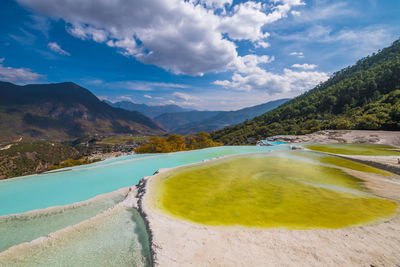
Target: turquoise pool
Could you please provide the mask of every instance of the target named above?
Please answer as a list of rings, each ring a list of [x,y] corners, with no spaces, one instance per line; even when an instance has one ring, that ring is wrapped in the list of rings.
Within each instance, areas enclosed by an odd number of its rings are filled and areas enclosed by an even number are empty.
[[[28,176],[0,181],[0,216],[5,215],[22,213],[33,210],[46,208],[53,206],[60,206],[86,200],[100,194],[111,192],[115,190],[137,184],[142,177],[151,175],[157,170],[161,168],[170,168],[203,161],[208,159],[235,154],[257,152],[267,152],[273,150],[288,150],[290,146],[224,146],[198,150],[164,154],[136,155],[117,158],[89,165],[72,168],[67,171]]]
[[[269,144],[274,145],[278,145],[289,144],[287,142],[277,141],[268,141]]]

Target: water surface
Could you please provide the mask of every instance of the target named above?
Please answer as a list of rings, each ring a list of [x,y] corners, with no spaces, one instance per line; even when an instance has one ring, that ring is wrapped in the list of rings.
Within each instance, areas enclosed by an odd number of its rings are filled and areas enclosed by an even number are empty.
[[[151,260],[149,243],[144,222],[140,215],[135,209],[126,207],[123,205],[118,205],[113,209],[95,218],[90,221],[86,221],[82,224],[56,233],[53,237],[41,242],[15,247],[0,254],[0,266],[58,266],[62,267],[77,266],[133,266],[137,267],[144,266],[151,266]]]
[[[0,218],[0,235],[1,239],[0,244],[0,252],[12,246],[26,242],[29,242],[35,239],[49,234],[71,225],[74,225],[97,215],[116,205],[124,199],[129,189],[125,190],[119,190],[106,195],[103,195],[87,201],[78,203],[71,205],[35,211],[18,215],[2,216]]]
[[[397,148],[396,147],[380,144],[372,144],[356,143],[350,144],[352,143],[345,144],[339,143],[341,144],[314,144],[306,145],[306,148],[315,151],[331,153],[335,154],[350,155],[376,156],[388,156],[395,155],[400,156],[400,152],[392,150]]]
[[[37,209],[41,209],[53,206],[61,206],[77,202],[86,200],[100,194],[111,192],[119,189],[137,184],[142,177],[151,175],[157,170],[161,168],[169,168],[198,162],[217,157],[235,154],[276,150],[289,149],[289,146],[282,145],[274,147],[240,146],[228,146],[165,154],[141,155],[127,156],[83,166],[72,168],[68,171],[28,176],[0,181],[0,216],[2,215],[22,213]]]
[[[377,196],[370,192],[364,185],[362,181],[348,174],[339,167],[352,166],[344,160],[338,162],[324,160],[330,156],[322,157],[315,152],[281,152],[239,156],[215,161],[196,166],[185,167],[162,174],[160,178],[154,181],[155,206],[174,216],[187,220],[209,225],[242,225],[247,226],[296,229],[325,228],[340,228],[371,223],[384,218],[388,218],[396,213],[397,203]],[[360,164],[356,166],[361,170]]]

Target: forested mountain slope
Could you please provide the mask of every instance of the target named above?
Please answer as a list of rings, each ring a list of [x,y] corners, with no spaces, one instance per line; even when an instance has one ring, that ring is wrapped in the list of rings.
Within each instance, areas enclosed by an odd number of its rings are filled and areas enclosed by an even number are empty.
[[[304,134],[324,129],[353,129],[400,130],[400,40],[396,40],[391,46],[360,60],[354,65],[337,72],[327,81],[317,86],[313,89],[295,98],[276,109],[257,117],[252,120],[212,133],[213,139],[228,144],[238,144],[253,143],[258,139],[262,139],[269,136],[283,134]]]

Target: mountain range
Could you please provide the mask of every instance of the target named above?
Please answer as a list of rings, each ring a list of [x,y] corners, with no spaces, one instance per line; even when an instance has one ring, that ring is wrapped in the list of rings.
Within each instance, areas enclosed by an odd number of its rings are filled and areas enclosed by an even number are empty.
[[[262,104],[233,111],[196,111],[182,112],[166,113],[153,118],[159,122],[172,133],[185,134],[191,134],[204,131],[208,132],[221,129],[228,126],[237,124],[265,113],[278,107],[291,99],[281,99],[272,101]]]
[[[282,99],[235,111],[199,111],[189,110],[176,106],[148,106],[121,102],[117,104],[127,108],[140,107],[154,120],[137,111],[131,111],[112,106],[100,100],[88,90],[71,82],[48,84],[34,84],[21,86],[6,82],[0,82],[0,141],[11,141],[22,137],[26,139],[40,139],[65,140],[85,136],[126,134],[137,135],[163,135],[169,132],[173,133],[188,134],[203,131],[212,131],[212,138],[225,144],[248,144],[272,135],[287,134],[305,134],[324,129],[400,130],[400,40],[396,40],[391,46],[360,60],[354,65],[334,73],[331,78],[305,93],[291,100]]]
[[[124,134],[143,135],[160,135],[167,131],[157,122],[136,111],[129,111],[111,106],[101,101],[88,90],[76,84],[69,82],[50,84],[34,84],[21,86],[6,82],[0,82],[0,140],[13,140],[20,137],[27,139],[49,139],[64,140],[88,135],[92,136],[99,135]]]
[[[242,144],[253,143],[268,136],[286,134],[305,134],[325,129],[389,130],[400,131],[400,40],[396,40],[391,46],[360,60],[354,65],[336,72],[330,79],[307,92],[287,102],[278,108],[245,122],[212,133],[213,140],[229,144]]]
[[[170,104],[171,105],[153,105],[139,104],[128,101],[112,102],[105,100],[103,101],[113,107],[120,108],[131,111],[135,111],[139,112],[148,117],[153,118],[154,118],[164,113],[179,112],[183,112],[190,111],[190,109],[186,109],[179,106]]]

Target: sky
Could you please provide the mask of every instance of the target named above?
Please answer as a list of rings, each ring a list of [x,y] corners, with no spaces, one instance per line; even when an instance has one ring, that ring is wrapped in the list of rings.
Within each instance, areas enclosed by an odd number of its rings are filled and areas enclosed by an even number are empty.
[[[295,97],[327,79],[335,72],[378,50],[387,46],[400,37],[400,0],[272,0],[267,1],[205,0],[1,0],[0,7],[0,80],[18,84],[49,83],[72,81],[88,89],[101,99],[113,101],[129,101],[154,105],[176,104],[186,108],[201,110],[234,110],[267,102],[275,99]]]

